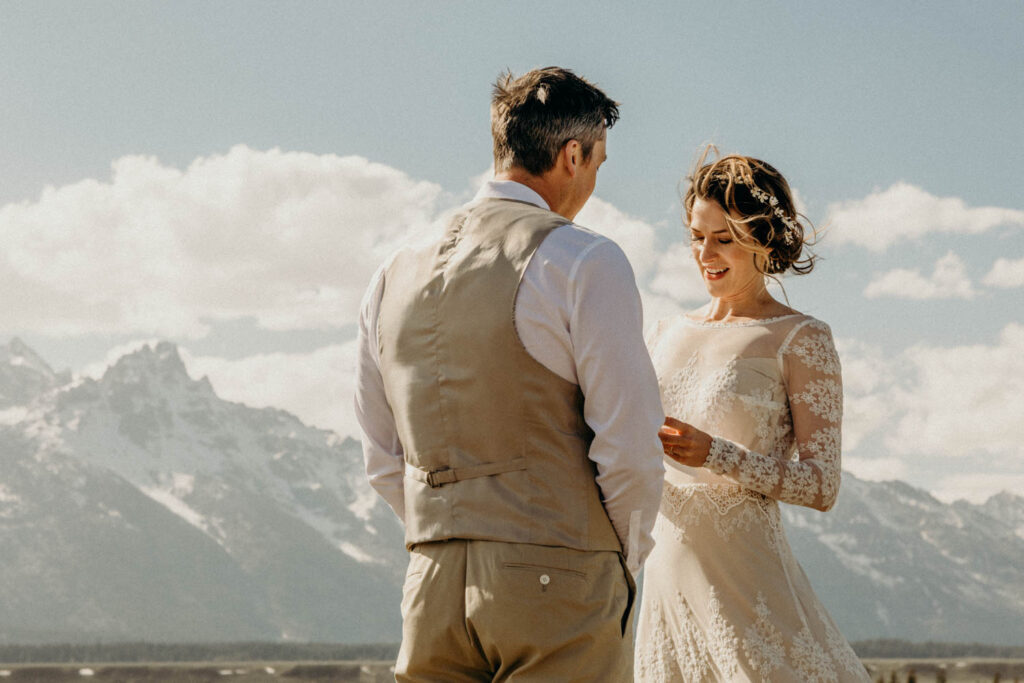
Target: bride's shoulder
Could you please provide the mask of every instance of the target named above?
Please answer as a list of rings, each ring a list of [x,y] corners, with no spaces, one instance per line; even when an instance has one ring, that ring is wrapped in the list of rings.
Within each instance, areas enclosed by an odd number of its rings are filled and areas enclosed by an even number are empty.
[[[804,313],[795,313],[784,321],[785,325],[779,330],[781,339],[780,352],[784,356],[793,353],[801,354],[812,348],[823,350],[834,349],[834,341],[831,327],[819,318]]]
[[[793,333],[799,333],[803,331],[810,333],[814,331],[827,333],[831,336],[831,328],[827,323],[816,317],[794,310],[793,313],[786,316],[789,329]]]
[[[674,338],[681,334],[686,334],[693,324],[687,324],[690,320],[689,316],[694,313],[675,312],[669,315],[657,318],[653,323],[646,327],[644,338],[648,349],[653,349],[659,342],[667,336]]]

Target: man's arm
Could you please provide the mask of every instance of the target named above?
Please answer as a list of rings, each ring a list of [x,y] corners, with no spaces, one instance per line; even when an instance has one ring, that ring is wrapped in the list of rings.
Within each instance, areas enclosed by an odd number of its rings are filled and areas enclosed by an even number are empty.
[[[654,544],[651,533],[660,503],[664,473],[661,444],[656,434],[664,419],[656,377],[643,338],[642,306],[633,271],[624,253],[613,241],[601,239],[582,252],[570,274],[570,332],[579,383],[585,398],[584,417],[595,434],[588,456],[597,466],[597,482],[602,492],[605,507],[620,540],[630,570],[636,575]]]
[[[367,476],[371,485],[386,501],[404,523],[404,454],[395,425],[393,414],[385,393],[376,338],[377,319],[384,288],[384,266],[373,277],[361,303],[358,328],[355,385],[355,414],[363,432],[362,445]]]

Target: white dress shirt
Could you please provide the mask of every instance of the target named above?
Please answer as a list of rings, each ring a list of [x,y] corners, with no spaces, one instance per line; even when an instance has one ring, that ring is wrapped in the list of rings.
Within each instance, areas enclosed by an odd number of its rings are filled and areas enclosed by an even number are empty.
[[[572,223],[553,230],[537,249],[525,271],[516,298],[514,325],[528,353],[551,371],[580,387],[584,396],[584,418],[595,434],[588,456],[595,464],[604,506],[623,547],[629,569],[636,575],[653,545],[651,532],[660,502],[663,476],[662,448],[657,432],[664,418],[655,374],[642,335],[642,307],[632,268],[620,247],[609,239]],[[385,396],[376,337],[377,318],[384,288],[385,263],[374,275],[361,305],[357,351],[355,408],[364,436],[362,443],[369,482],[404,520],[404,459],[392,412]],[[490,181],[481,188],[474,201],[489,198],[514,199],[549,209],[546,203],[534,190],[513,181]]]

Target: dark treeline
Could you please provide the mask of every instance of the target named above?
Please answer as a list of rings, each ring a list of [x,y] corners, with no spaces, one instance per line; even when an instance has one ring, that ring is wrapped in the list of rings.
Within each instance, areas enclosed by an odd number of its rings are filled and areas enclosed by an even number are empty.
[[[851,644],[860,658],[936,658],[981,657],[1007,659],[1024,659],[1024,645],[1016,646],[1005,646],[970,643],[927,642],[919,643],[894,639],[876,639],[855,642]]]
[[[0,644],[0,663],[15,664],[38,663],[105,663],[172,662],[226,662],[273,661],[281,662],[308,661],[394,660],[398,651],[398,644],[355,644],[254,642],[211,644],[137,643],[122,643],[21,645]]]
[[[398,651],[398,643],[347,645],[343,644],[262,642],[184,644],[135,642],[86,644],[76,643],[33,645],[0,644],[0,663],[11,664],[46,663],[104,663],[175,662],[237,662],[260,661],[272,662],[373,660],[378,661],[393,661]],[[915,642],[892,639],[877,639],[854,642],[852,647],[861,658],[932,658],[985,657],[1005,659],[1024,659],[1024,646],[1000,646],[975,643]]]

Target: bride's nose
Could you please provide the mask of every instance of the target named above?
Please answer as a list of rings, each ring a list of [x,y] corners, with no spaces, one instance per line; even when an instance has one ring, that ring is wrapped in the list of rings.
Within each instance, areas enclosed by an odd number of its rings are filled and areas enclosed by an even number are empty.
[[[713,240],[704,240],[699,247],[699,252],[701,263],[709,263],[713,261],[716,254],[716,251],[713,244]]]

